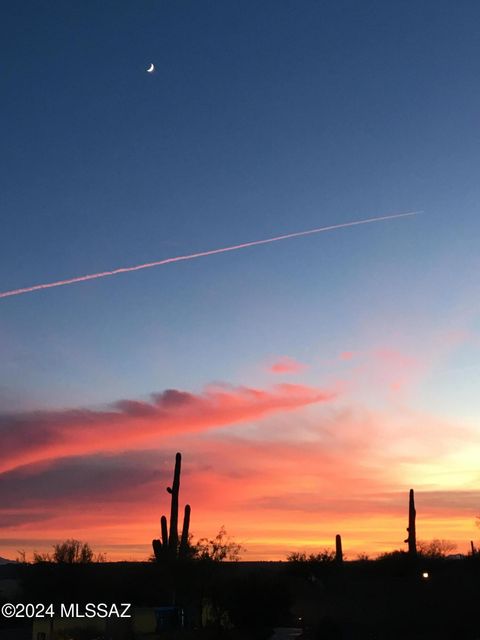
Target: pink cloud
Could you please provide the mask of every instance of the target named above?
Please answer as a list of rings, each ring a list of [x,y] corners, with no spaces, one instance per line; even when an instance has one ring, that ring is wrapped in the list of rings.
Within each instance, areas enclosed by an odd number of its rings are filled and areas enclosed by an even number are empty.
[[[53,411],[43,411],[0,415],[0,433],[2,441],[2,449],[0,453],[0,472],[22,465],[62,457],[105,451],[109,452],[137,448],[147,441],[157,441],[170,435],[188,432],[197,432],[260,419],[280,412],[291,411],[312,404],[329,401],[334,397],[335,393],[304,385],[280,384],[269,390],[244,387],[209,387],[202,393],[197,395],[183,391],[169,390],[153,395],[150,401],[122,400],[105,410],[76,409]]]
[[[351,351],[345,351],[340,353],[339,358],[342,361],[347,361],[351,360],[355,357],[356,353],[357,352]]]
[[[111,559],[130,557],[145,559],[150,553],[149,541],[158,535],[160,514],[169,512],[169,498],[165,488],[171,481],[175,450],[183,453],[181,504],[192,504],[192,530],[196,538],[215,534],[221,524],[248,548],[248,558],[285,558],[287,551],[304,547],[313,551],[333,542],[335,533],[342,532],[349,555],[354,549],[371,553],[402,546],[407,518],[408,490],[415,474],[419,537],[445,537],[469,540],[468,519],[473,524],[479,497],[476,487],[450,491],[421,483],[413,465],[420,469],[468,443],[472,433],[434,417],[411,411],[373,411],[357,406],[338,408],[319,400],[319,405],[306,412],[283,414],[285,388],[269,390],[226,389],[235,398],[225,402],[214,397],[207,402],[209,416],[215,415],[211,404],[251,405],[251,394],[266,408],[261,422],[244,430],[239,419],[228,429],[211,429],[203,423],[199,425],[175,423],[159,438],[135,440],[135,447],[144,446],[149,450],[134,449],[123,442],[123,425],[117,437],[122,444],[114,453],[89,453],[38,462],[0,474],[0,494],[6,496],[0,508],[4,536],[12,536],[11,555],[19,548],[32,548],[27,540],[37,540],[36,550],[48,550],[51,543],[74,535],[90,542],[96,550],[108,551]],[[179,412],[205,398],[210,392],[186,399],[179,391],[160,405]],[[156,403],[121,402],[128,416],[149,415]],[[294,386],[288,393],[303,403],[319,392]],[[169,415],[159,421],[160,429],[172,419]],[[129,429],[136,429],[137,422],[127,419]],[[111,433],[100,420],[101,434]],[[411,471],[405,477],[405,462]],[[69,436],[74,439],[78,424]],[[452,528],[445,531],[445,520]],[[403,451],[411,452],[407,461]]]
[[[363,351],[344,351],[338,356],[339,360],[345,363],[350,363],[349,374],[352,383],[363,390],[375,389],[376,393],[381,389],[389,393],[393,392],[396,394],[411,387],[427,369],[429,364],[426,359],[403,351],[397,348],[381,346],[376,348]],[[344,372],[344,376],[348,375]]]
[[[213,535],[222,523],[248,548],[248,559],[284,558],[288,550],[303,548],[313,551],[333,542],[336,531],[343,533],[349,555],[356,550],[372,553],[403,546],[409,483],[416,489],[419,537],[449,537],[461,543],[476,534],[474,519],[479,496],[473,481],[454,482],[456,472],[462,477],[465,464],[449,456],[454,452],[467,451],[478,442],[471,429],[438,416],[406,407],[403,398],[388,393],[393,388],[408,387],[427,366],[419,359],[394,348],[344,352],[342,360],[355,362],[341,366],[357,378],[360,392],[349,405],[330,404],[336,394],[310,386],[285,384],[268,389],[241,387],[208,387],[201,393],[170,390],[154,395],[148,400],[125,399],[101,410],[78,409],[0,414],[0,493],[8,497],[0,507],[0,518],[12,542],[2,555],[15,557],[16,549],[28,546],[27,540],[37,540],[35,548],[47,550],[50,544],[73,535],[89,541],[96,550],[107,550],[111,559],[130,557],[145,559],[150,553],[149,541],[158,535],[158,518],[169,509],[165,486],[170,483],[175,450],[184,453],[181,501],[193,504],[192,529],[196,537]],[[370,390],[394,400],[378,409],[366,409],[364,392]],[[303,365],[289,358],[281,358],[273,364],[291,363],[290,371],[279,368],[274,373],[292,373]]]
[[[269,372],[277,374],[292,374],[297,373],[305,369],[307,366],[287,356],[283,356],[269,367]]]

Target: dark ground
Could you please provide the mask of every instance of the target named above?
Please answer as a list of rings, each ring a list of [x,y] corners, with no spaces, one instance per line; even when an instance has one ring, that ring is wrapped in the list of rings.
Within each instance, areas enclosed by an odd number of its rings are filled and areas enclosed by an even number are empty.
[[[478,558],[424,560],[412,565],[404,556],[380,561],[345,562],[341,567],[331,563],[222,563],[200,562],[163,566],[153,563],[108,563],[84,565],[8,565],[0,567],[0,590],[2,579],[19,579],[21,587],[21,602],[130,602],[136,606],[151,607],[170,605],[174,600],[184,608],[188,630],[182,634],[166,632],[157,638],[189,638],[265,640],[272,637],[274,627],[302,627],[304,640],[434,640],[480,640],[480,562]],[[14,634],[0,618],[0,640],[26,640],[25,629],[19,628]],[[429,579],[422,578],[422,571],[428,571]],[[202,623],[210,629],[200,631]]]

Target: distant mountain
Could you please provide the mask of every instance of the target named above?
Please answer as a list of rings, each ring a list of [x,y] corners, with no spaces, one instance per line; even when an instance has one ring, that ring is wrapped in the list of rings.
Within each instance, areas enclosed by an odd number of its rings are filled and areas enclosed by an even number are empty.
[[[17,561],[15,561],[4,558],[0,556],[0,565],[5,564],[13,563]]]

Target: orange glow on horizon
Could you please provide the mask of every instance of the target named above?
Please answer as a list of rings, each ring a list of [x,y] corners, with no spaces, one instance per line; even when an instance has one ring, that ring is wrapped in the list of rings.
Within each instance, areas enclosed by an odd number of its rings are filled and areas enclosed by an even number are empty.
[[[153,396],[151,402],[124,400],[103,411],[69,410],[13,415],[13,426],[0,456],[0,487],[5,498],[0,508],[3,523],[0,556],[14,558],[18,549],[48,551],[55,542],[74,537],[89,542],[95,551],[106,553],[109,560],[146,560],[151,554],[150,541],[159,535],[159,516],[169,513],[169,497],[164,488],[171,483],[175,451],[183,453],[180,507],[188,502],[192,507],[191,529],[195,539],[214,536],[222,526],[247,549],[245,560],[284,559],[292,551],[316,552],[326,547],[333,548],[336,533],[342,534],[345,553],[350,560],[363,553],[373,555],[405,547],[409,487],[415,487],[417,514],[417,536],[419,540],[449,539],[458,545],[458,552],[467,551],[470,540],[479,539],[475,523],[480,497],[473,468],[480,451],[475,434],[468,426],[409,408],[398,401],[375,411],[343,395],[311,386],[283,384],[271,388],[210,386],[201,395],[176,390]],[[404,368],[412,361],[385,350],[381,356],[382,365]],[[389,391],[391,378],[385,377],[385,387]]]

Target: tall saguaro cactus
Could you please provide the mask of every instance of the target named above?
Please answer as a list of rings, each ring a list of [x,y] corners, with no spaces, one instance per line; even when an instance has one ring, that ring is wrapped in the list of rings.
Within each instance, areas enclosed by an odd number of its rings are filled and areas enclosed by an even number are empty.
[[[409,497],[409,514],[408,525],[407,529],[408,535],[404,542],[408,544],[408,553],[411,558],[416,558],[417,554],[416,541],[416,526],[415,522],[416,518],[416,514],[414,498],[414,490],[410,488]]]
[[[175,555],[178,547],[178,505],[180,485],[181,459],[181,454],[177,452],[175,460],[174,476],[173,480],[172,487],[167,487],[167,492],[171,494],[171,506],[170,523],[169,538],[168,542],[170,551]]]
[[[179,545],[178,524],[178,517],[181,463],[181,453],[176,453],[173,482],[171,487],[167,487],[167,491],[171,496],[170,528],[168,524],[166,516],[162,515],[161,520],[161,532],[162,540],[156,539],[152,541],[153,548],[156,559],[160,560],[167,557],[174,558],[185,556],[188,550],[188,540],[190,517],[191,510],[190,505],[185,505],[185,511],[180,544]]]

